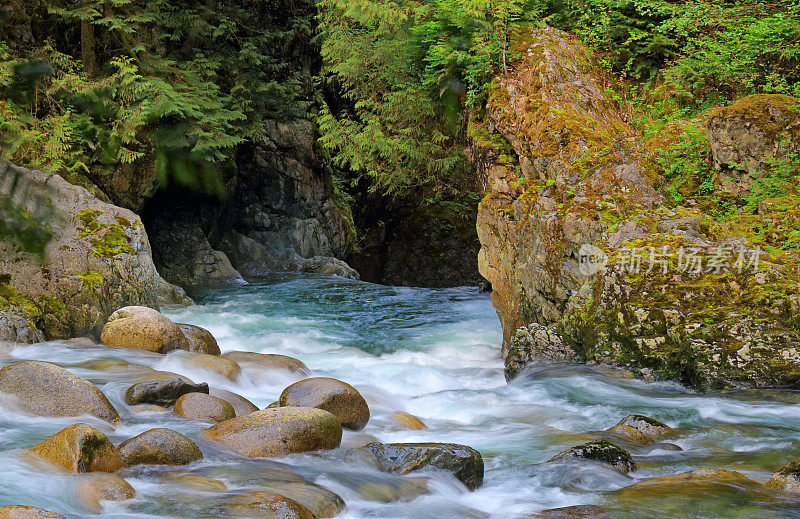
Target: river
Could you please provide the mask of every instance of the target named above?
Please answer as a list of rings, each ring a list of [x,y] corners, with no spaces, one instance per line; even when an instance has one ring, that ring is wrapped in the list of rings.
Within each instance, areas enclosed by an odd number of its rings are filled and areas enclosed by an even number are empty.
[[[338,378],[354,385],[368,401],[372,417],[364,431],[344,433],[342,449],[267,460],[247,460],[215,448],[197,437],[207,425],[157,413],[130,414],[121,398],[133,375],[99,360],[116,359],[180,374],[245,396],[260,407],[268,406],[295,377],[244,371],[235,382],[188,364],[183,351],[160,355],[62,341],[0,348],[2,365],[31,359],[53,362],[97,384],[123,416],[116,428],[91,417],[80,418],[106,432],[115,444],[153,427],[168,427],[184,433],[199,444],[206,457],[185,470],[224,481],[230,491],[258,489],[273,480],[302,478],[338,493],[348,505],[340,518],[518,518],[544,508],[581,504],[600,504],[627,518],[800,517],[800,503],[770,492],[748,492],[735,486],[696,494],[667,493],[624,501],[611,492],[639,480],[704,467],[725,467],[764,483],[778,466],[800,453],[800,392],[774,391],[698,394],[672,383],[650,383],[628,377],[623,371],[587,366],[548,366],[530,370],[506,385],[499,353],[501,330],[489,297],[472,288],[430,289],[388,287],[350,280],[286,275],[208,294],[194,306],[165,311],[172,320],[204,326],[215,335],[223,351],[238,350],[285,354],[302,360],[318,375]],[[75,495],[76,477],[30,462],[23,450],[77,420],[35,417],[0,406],[0,505],[18,503],[38,506],[73,517],[92,516]],[[385,442],[449,441],[472,446],[483,454],[486,466],[485,484],[471,493],[448,474],[432,473],[406,478],[380,473],[351,459],[346,450],[376,439]],[[606,429],[633,412],[660,419],[681,432],[673,442],[684,450],[644,447],[632,450],[639,469],[626,476],[598,465],[565,466],[543,463],[558,452],[592,438],[590,431]],[[215,493],[179,488],[162,476],[175,468],[137,466],[123,473],[138,493],[132,501],[105,504],[103,518],[219,517]],[[408,430],[391,419],[396,411],[410,412],[429,425],[425,430]]]

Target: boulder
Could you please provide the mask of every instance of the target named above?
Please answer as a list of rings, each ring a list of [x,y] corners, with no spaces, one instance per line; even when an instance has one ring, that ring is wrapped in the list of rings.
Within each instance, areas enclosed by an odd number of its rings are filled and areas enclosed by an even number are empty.
[[[298,502],[278,494],[266,491],[254,491],[231,498],[228,503],[227,510],[230,515],[245,517],[265,517],[271,519],[316,519],[314,514],[307,508]]]
[[[800,458],[782,466],[778,470],[766,484],[768,487],[787,492],[796,493],[800,493]]]
[[[262,410],[221,422],[206,430],[205,434],[208,439],[221,444],[240,455],[250,457],[266,457],[324,449],[334,449],[340,445],[342,434],[341,424],[335,416],[323,410],[304,407],[282,407]]]
[[[594,505],[577,505],[572,506],[557,508],[543,510],[537,513],[532,514],[528,517],[540,519],[611,519],[609,512],[602,508]]]
[[[207,330],[199,326],[187,324],[177,323],[177,325],[183,333],[187,340],[186,350],[191,352],[202,353],[212,355],[220,355],[220,349],[214,336]]]
[[[221,422],[235,417],[236,413],[231,404],[220,398],[203,393],[189,393],[180,397],[176,402],[174,408],[174,413],[179,416],[194,420],[210,422]]]
[[[111,423],[119,422],[119,415],[107,398],[96,386],[60,367],[50,363],[31,361],[11,365],[0,369],[0,391],[16,397],[19,405],[29,412],[44,416],[63,417],[90,414]]]
[[[318,485],[312,483],[292,481],[273,481],[266,484],[265,488],[270,491],[274,492],[298,502],[307,508],[318,518],[331,518],[345,509],[345,502],[340,496]]]
[[[67,519],[63,515],[36,507],[20,505],[9,505],[0,507],[0,519]]]
[[[300,272],[317,274],[325,276],[336,276],[349,279],[360,279],[359,273],[345,262],[336,258],[324,256],[317,256],[304,260],[300,262],[299,267]]]
[[[167,407],[174,405],[178,398],[186,394],[195,392],[200,393],[208,393],[208,383],[194,384],[187,379],[177,378],[170,378],[145,382],[140,382],[131,386],[126,390],[125,397],[125,401],[128,405],[151,404]]]
[[[109,347],[141,349],[157,353],[165,353],[177,349],[189,349],[189,344],[180,327],[156,310],[142,306],[130,306],[119,309],[111,314],[102,330],[101,342]]]
[[[408,413],[402,412],[396,412],[391,415],[391,419],[397,423],[409,429],[414,430],[421,430],[429,428],[418,418]]]
[[[267,354],[243,351],[233,351],[224,353],[222,356],[235,362],[245,368],[252,367],[262,370],[285,370],[299,375],[305,377],[311,375],[311,370],[301,361],[288,356],[277,354]]]
[[[149,241],[139,216],[128,210],[103,202],[84,188],[68,183],[60,175],[20,168],[0,158],[0,196],[25,213],[30,221],[39,222],[39,235],[47,239],[42,253],[25,250],[17,244],[0,239],[0,295],[9,304],[0,310],[0,340],[23,341],[49,340],[83,336],[97,337],[112,312],[121,307],[136,305],[156,307],[165,286],[170,286],[159,275],[153,263]],[[22,314],[31,326],[21,326],[19,319],[8,319]]]
[[[90,472],[114,472],[123,467],[124,463],[117,449],[103,433],[90,425],[83,423],[77,423],[69,426],[30,448],[29,452],[65,470],[79,473]]]
[[[119,445],[119,454],[127,465],[151,464],[158,465],[185,465],[204,457],[195,443],[181,433],[165,428],[151,429],[125,441]]]
[[[185,361],[187,365],[193,367],[211,371],[220,375],[230,380],[235,380],[241,372],[239,365],[235,362],[227,358],[214,355],[199,353],[191,353]]]
[[[371,443],[360,449],[373,456],[380,468],[388,472],[399,472],[403,474],[426,468],[436,468],[450,472],[470,490],[474,490],[482,485],[484,474],[484,463],[481,454],[476,450],[464,445],[441,443]]]
[[[636,465],[631,456],[627,451],[612,443],[604,440],[597,440],[573,447],[557,454],[547,462],[566,461],[578,461],[585,460],[607,464],[625,474],[636,469]]]
[[[86,507],[94,512],[101,512],[102,508],[101,501],[122,501],[130,499],[135,496],[135,491],[129,483],[120,477],[110,474],[93,474],[84,477],[78,485],[77,490],[78,496],[81,501]]]
[[[335,415],[340,421],[343,427],[353,430],[362,430],[366,425],[370,416],[369,408],[366,401],[355,388],[348,384],[339,380],[325,377],[314,377],[297,382],[287,387],[280,396],[279,401],[281,407],[291,406],[312,407],[327,411]]]
[[[259,410],[259,408],[249,400],[240,395],[226,390],[215,388],[211,388],[208,393],[229,403],[233,408],[237,416],[241,416]]]

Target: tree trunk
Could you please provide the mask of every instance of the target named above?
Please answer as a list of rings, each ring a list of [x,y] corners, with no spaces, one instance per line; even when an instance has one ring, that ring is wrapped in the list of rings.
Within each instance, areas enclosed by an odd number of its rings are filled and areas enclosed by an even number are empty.
[[[83,69],[86,75],[90,77],[96,76],[97,68],[95,50],[95,40],[94,25],[88,20],[81,20],[81,58]]]

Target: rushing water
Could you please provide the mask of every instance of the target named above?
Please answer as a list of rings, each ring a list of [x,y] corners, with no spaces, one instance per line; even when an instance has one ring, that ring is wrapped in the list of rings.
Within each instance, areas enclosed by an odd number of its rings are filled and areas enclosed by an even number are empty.
[[[330,452],[289,456],[272,460],[247,460],[216,448],[197,437],[207,425],[157,413],[129,414],[121,395],[135,377],[136,367],[95,361],[112,358],[181,374],[244,395],[262,408],[276,399],[284,387],[295,380],[291,376],[245,370],[235,382],[188,364],[186,352],[158,355],[66,342],[20,345],[0,351],[3,364],[35,359],[56,363],[97,384],[120,411],[122,423],[114,428],[92,417],[80,418],[106,432],[115,444],[153,427],[171,427],[198,442],[206,458],[182,469],[223,481],[231,492],[258,490],[275,480],[304,478],[341,495],[349,507],[339,518],[516,518],[546,508],[579,504],[601,504],[627,517],[800,517],[799,503],[774,493],[730,487],[702,489],[697,493],[662,492],[645,498],[622,499],[613,491],[642,479],[704,467],[727,467],[764,483],[778,466],[800,453],[800,394],[793,392],[755,392],[699,395],[674,384],[645,382],[628,378],[621,372],[599,368],[552,366],[531,370],[507,386],[498,353],[502,333],[488,296],[467,288],[437,290],[389,287],[338,279],[284,276],[210,294],[195,306],[166,312],[173,320],[204,326],[215,335],[223,351],[238,350],[286,354],[303,360],[317,375],[339,378],[353,384],[369,402],[372,418],[364,431],[344,434],[343,447]],[[0,409],[0,504],[32,504],[76,518],[91,515],[75,495],[77,476],[60,473],[28,458],[23,450],[77,420],[73,418],[42,418],[24,414],[6,405]],[[406,478],[377,472],[346,455],[346,450],[376,439],[385,442],[441,441],[467,444],[482,452],[486,465],[485,484],[471,493],[446,474],[428,473]],[[628,476],[597,465],[559,465],[543,463],[559,451],[592,438],[590,431],[604,430],[632,412],[653,416],[682,431],[674,441],[683,451],[630,446],[639,468]],[[187,489],[169,481],[164,474],[177,469],[137,466],[122,473],[138,492],[132,501],[106,504],[102,517],[219,517],[218,493]],[[395,411],[406,411],[422,419],[430,429],[418,431],[405,429],[390,418]]]

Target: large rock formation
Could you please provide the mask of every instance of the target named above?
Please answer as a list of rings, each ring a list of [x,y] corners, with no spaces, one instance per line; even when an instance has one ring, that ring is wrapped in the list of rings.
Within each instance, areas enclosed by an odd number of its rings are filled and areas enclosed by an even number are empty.
[[[504,136],[518,159],[518,168],[489,147],[473,152],[488,191],[480,206],[477,227],[482,246],[478,261],[482,275],[493,284],[493,300],[504,329],[504,352],[511,377],[530,360],[593,361],[629,366],[645,376],[676,379],[697,387],[728,384],[795,385],[800,381],[800,337],[797,313],[800,302],[796,254],[775,249],[760,255],[765,233],[755,231],[756,220],[769,221],[768,213],[788,204],[768,203],[755,214],[729,222],[714,221],[695,200],[667,196],[670,179],[662,176],[664,158],[687,136],[687,123],[670,125],[648,140],[627,122],[627,114],[604,93],[607,81],[593,64],[591,55],[567,35],[552,29],[535,29],[518,33],[515,44],[522,57],[492,85],[486,130]],[[774,144],[796,134],[798,113],[784,96],[761,96],[712,113],[707,127],[718,171],[728,171],[739,159],[759,169],[781,153]]]
[[[118,308],[130,305],[142,305],[158,308],[160,300],[182,298],[182,292],[162,279],[153,264],[149,242],[139,217],[130,211],[101,201],[86,189],[69,183],[59,176],[17,167],[0,159],[0,197],[25,210],[27,215],[44,222],[50,238],[42,255],[25,249],[21,244],[5,234],[0,239],[0,339],[27,342],[39,340],[91,335],[97,336],[109,315]]]

